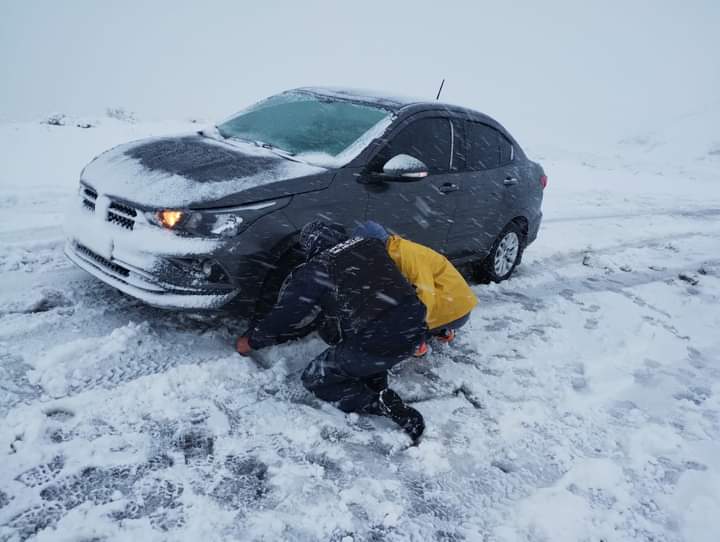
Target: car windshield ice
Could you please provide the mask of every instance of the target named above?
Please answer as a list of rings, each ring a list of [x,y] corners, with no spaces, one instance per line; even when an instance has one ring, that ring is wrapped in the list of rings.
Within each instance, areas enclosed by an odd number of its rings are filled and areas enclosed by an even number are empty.
[[[347,149],[373,127],[392,115],[389,111],[378,107],[298,92],[290,92],[271,97],[255,105],[223,123],[217,127],[222,137],[242,139],[269,145],[295,155],[306,154],[318,154],[335,157]]]

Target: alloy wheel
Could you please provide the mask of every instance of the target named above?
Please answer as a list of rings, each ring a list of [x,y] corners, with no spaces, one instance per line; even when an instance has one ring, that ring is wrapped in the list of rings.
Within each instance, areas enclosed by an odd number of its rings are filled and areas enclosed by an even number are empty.
[[[498,245],[494,255],[494,268],[495,274],[499,277],[504,277],[512,268],[516,261],[519,251],[519,237],[514,231],[507,232]]]

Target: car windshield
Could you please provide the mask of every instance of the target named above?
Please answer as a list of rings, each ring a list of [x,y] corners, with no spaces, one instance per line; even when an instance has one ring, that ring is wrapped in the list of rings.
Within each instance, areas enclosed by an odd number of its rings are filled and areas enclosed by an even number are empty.
[[[314,153],[335,157],[347,149],[373,127],[392,114],[388,111],[378,107],[299,92],[288,92],[268,98],[221,124],[217,127],[222,137],[248,140],[271,146],[295,155]]]

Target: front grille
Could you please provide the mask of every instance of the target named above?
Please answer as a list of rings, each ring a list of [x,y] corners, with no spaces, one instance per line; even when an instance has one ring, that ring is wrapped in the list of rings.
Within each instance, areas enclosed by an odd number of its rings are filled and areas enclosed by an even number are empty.
[[[129,206],[116,202],[112,202],[109,207],[110,210],[115,210],[121,213],[133,218],[137,216],[137,210]]]
[[[107,219],[108,222],[116,224],[126,229],[133,230],[134,228],[134,220],[120,215],[113,212],[108,212]]]
[[[106,221],[128,230],[133,230],[135,225],[135,220],[138,215],[137,209],[123,203],[115,201],[111,201],[108,206],[105,218]],[[81,184],[81,194],[83,206],[91,212],[96,212],[98,205],[98,194],[96,190],[87,185]],[[105,210],[104,206],[101,204],[100,210]]]
[[[137,215],[137,210],[127,205],[114,201],[109,204],[107,216],[107,221],[133,231],[135,223],[135,218]]]
[[[86,257],[90,259],[98,265],[114,273],[125,277],[129,277],[129,270],[117,264],[116,264],[97,254],[85,246],[78,243],[76,246],[76,250]]]
[[[97,198],[97,192],[93,189],[87,186],[83,186],[81,193],[83,200],[83,206],[92,212],[96,211],[95,210],[95,202]]]

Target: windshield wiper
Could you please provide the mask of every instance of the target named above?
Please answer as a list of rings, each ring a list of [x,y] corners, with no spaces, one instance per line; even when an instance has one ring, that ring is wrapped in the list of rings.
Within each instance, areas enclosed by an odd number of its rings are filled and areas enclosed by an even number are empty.
[[[251,139],[225,133],[217,126],[213,126],[214,130],[223,140],[235,140],[253,144],[259,147],[261,142],[259,142]],[[208,131],[203,130],[198,133],[206,137],[213,137]]]
[[[272,144],[258,140],[251,141],[257,146],[268,150],[280,157],[294,162],[307,163],[295,157],[295,153],[291,152],[275,146]]]
[[[274,145],[270,143],[265,142],[258,140],[254,140],[253,143],[258,146],[286,156],[291,157],[295,156],[295,153],[285,150]]]
[[[258,147],[266,149],[281,157],[291,161],[300,162],[305,162],[293,157],[295,157],[295,153],[280,148],[270,143],[259,140],[252,139],[231,135],[226,135],[216,127],[215,128],[218,134],[225,140],[235,140],[253,144]],[[213,136],[204,131],[199,131],[200,134],[206,137],[211,137]]]

